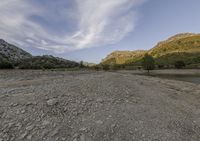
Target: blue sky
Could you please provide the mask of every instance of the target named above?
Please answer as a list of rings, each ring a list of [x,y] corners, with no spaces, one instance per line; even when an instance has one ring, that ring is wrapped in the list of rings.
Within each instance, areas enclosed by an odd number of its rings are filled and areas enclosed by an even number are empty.
[[[16,45],[35,55],[50,54],[68,59],[79,61],[82,60],[97,63],[108,54],[116,50],[128,50],[149,49],[156,45],[156,43],[178,33],[192,32],[196,33],[200,33],[200,0],[56,0],[1,0],[0,5],[0,38]]]

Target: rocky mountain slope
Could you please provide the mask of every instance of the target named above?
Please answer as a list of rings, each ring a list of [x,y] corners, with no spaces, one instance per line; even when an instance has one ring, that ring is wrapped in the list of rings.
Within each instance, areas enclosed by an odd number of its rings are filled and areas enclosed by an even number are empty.
[[[11,44],[10,44],[5,41],[1,39],[0,40],[0,61],[7,61],[12,63],[13,64],[17,63],[18,61],[22,59],[26,59],[31,57],[33,56],[29,53]]]
[[[79,63],[72,61],[60,58],[47,55],[41,56],[33,56],[29,53],[13,45],[8,43],[5,41],[1,39],[0,40],[0,69],[14,68],[15,67],[23,69],[45,69],[64,68],[68,68],[75,67],[79,66]]]
[[[151,55],[155,58],[157,65],[172,65],[177,61],[183,61],[187,64],[195,64],[200,63],[200,34],[184,33],[182,34],[178,34],[174,36],[173,36],[166,40],[158,43],[155,47],[147,51],[138,52],[137,50],[136,52],[126,51],[117,52],[112,53],[105,58],[102,62],[104,64],[109,64],[113,63],[118,64],[137,64],[137,62],[141,62],[142,56],[146,53],[150,54]]]

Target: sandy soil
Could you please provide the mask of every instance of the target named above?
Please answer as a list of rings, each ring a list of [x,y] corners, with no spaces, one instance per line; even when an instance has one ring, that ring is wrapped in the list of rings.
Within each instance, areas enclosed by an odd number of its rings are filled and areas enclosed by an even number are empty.
[[[179,81],[167,80],[145,76],[134,75],[130,72],[123,73],[119,72],[61,72],[39,71],[19,71],[0,71],[0,141],[56,141],[199,141],[200,137],[200,85]]]

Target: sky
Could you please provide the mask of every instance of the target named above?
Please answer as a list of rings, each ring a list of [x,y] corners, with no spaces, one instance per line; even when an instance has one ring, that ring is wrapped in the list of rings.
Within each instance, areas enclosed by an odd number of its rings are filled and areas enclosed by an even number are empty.
[[[98,63],[110,53],[117,50],[147,50],[155,46],[160,41],[164,40],[173,35],[180,33],[190,32],[193,33],[200,33],[200,0],[1,0],[0,5],[0,38],[5,40],[35,55],[52,55],[76,61],[84,61]]]

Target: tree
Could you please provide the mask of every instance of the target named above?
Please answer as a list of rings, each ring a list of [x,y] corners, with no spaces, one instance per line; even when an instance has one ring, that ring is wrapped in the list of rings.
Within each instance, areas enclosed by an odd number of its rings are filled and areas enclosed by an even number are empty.
[[[13,64],[8,61],[1,61],[0,59],[0,69],[13,69],[14,68]]]
[[[110,68],[110,66],[106,64],[102,65],[102,67],[104,71],[108,71]]]
[[[144,56],[142,64],[144,69],[148,71],[149,74],[150,70],[154,70],[155,68],[155,62],[154,58],[150,55],[149,54],[145,54],[145,56]]]
[[[175,68],[180,69],[184,68],[186,66],[184,62],[185,61],[179,61],[175,62]]]
[[[84,64],[83,61],[81,61],[79,66],[80,68],[84,68]]]

